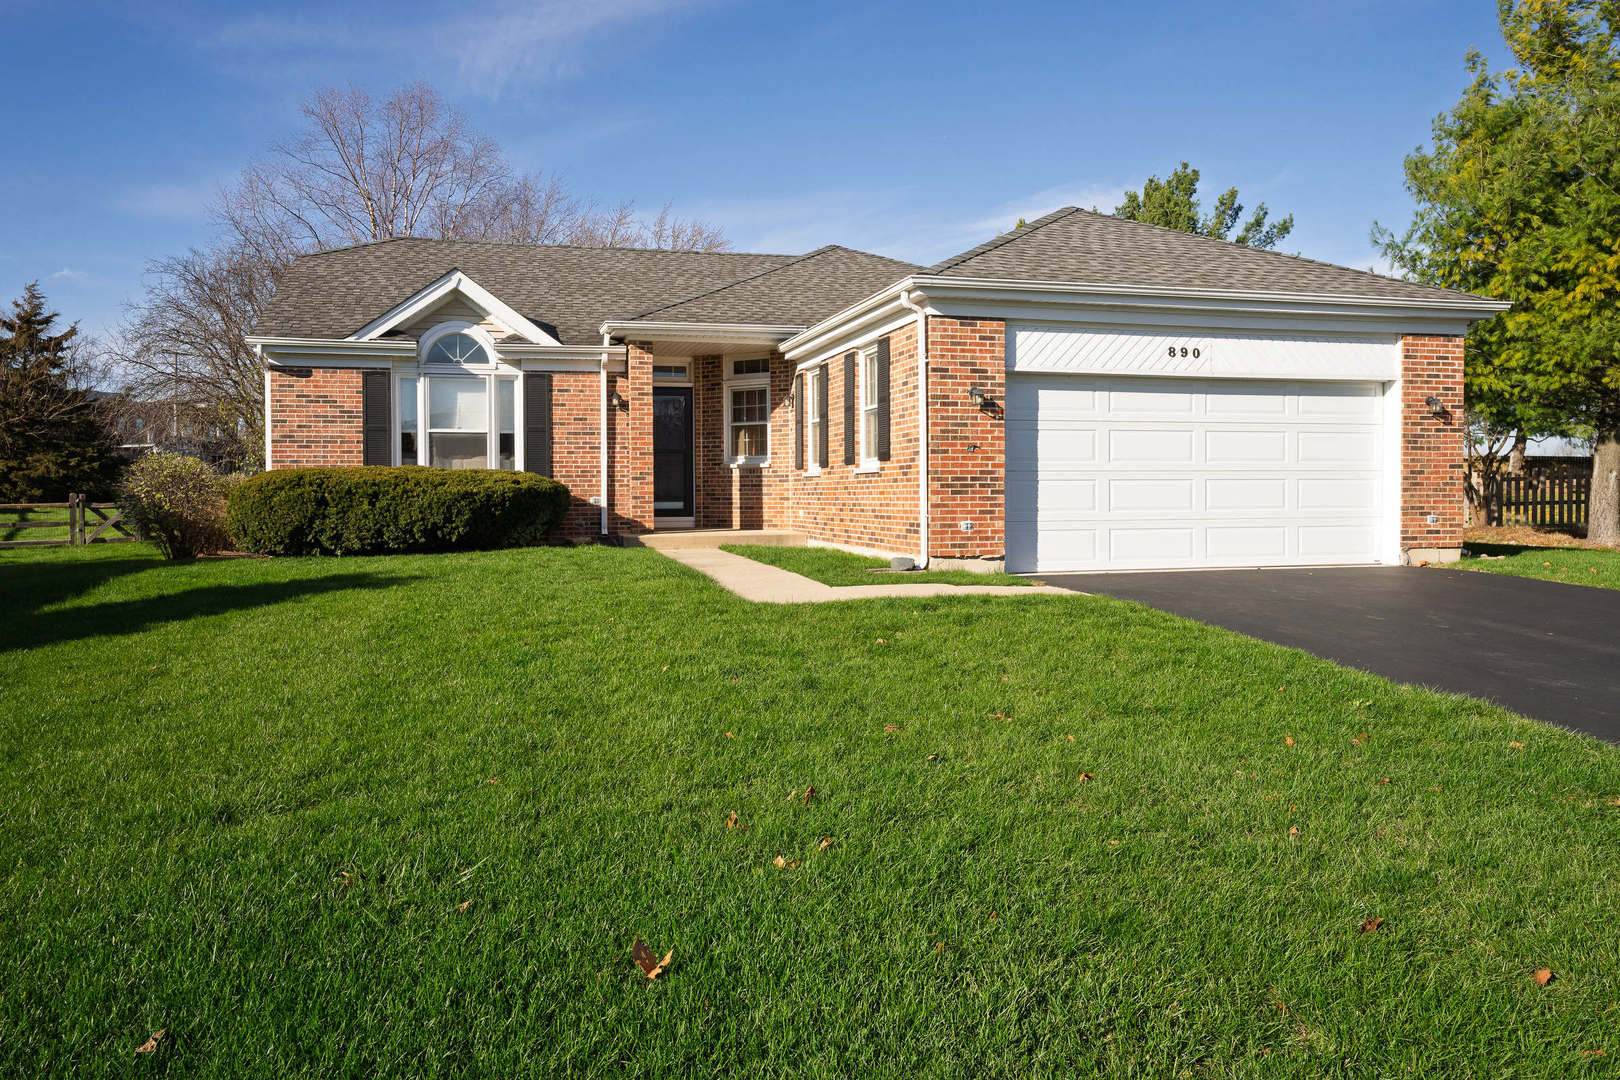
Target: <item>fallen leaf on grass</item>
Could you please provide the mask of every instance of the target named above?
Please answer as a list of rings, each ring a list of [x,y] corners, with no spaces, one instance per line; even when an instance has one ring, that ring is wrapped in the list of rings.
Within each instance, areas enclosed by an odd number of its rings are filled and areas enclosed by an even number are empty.
[[[993,718],[1005,721],[1008,719],[1006,713],[1002,710],[997,710],[989,714]]]
[[[1535,971],[1532,977],[1538,986],[1545,986],[1557,978],[1549,968],[1542,968]]]
[[[735,739],[735,734],[731,731],[726,731],[724,734],[725,738],[730,739]]]
[[[823,837],[821,841],[819,842],[817,850],[822,851],[826,850],[833,842],[832,837]]]
[[[1376,932],[1384,921],[1384,917],[1369,917],[1361,925],[1359,932],[1363,934],[1367,934]]]
[[[501,782],[501,777],[492,777],[487,779],[486,783],[491,784],[497,784]]]
[[[1551,567],[1551,563],[1548,561],[1544,561],[1542,567],[1547,568]]]
[[[945,947],[944,941],[937,941],[934,947],[934,951],[938,953],[943,951]]]
[[[1291,736],[1286,736],[1284,742],[1285,746],[1289,746],[1290,747],[1295,745],[1295,739]]]
[[[1620,807],[1620,796],[1610,800],[1608,805]]]
[[[938,753],[932,753],[927,755],[925,759],[926,761],[931,762],[938,760]]]
[[[884,732],[898,732],[902,729],[897,725],[893,724],[889,724],[884,727]]]
[[[729,815],[726,824],[728,829],[744,829],[746,827],[739,824],[737,812],[733,811]]]
[[[1359,746],[1363,744],[1369,737],[1368,733],[1361,732],[1351,739],[1353,744]]]
[[[1066,734],[1065,737],[1066,741],[1073,742],[1075,741],[1075,736],[1071,734]]]
[[[1289,828],[1288,835],[1291,837],[1297,837],[1300,833],[1300,828],[1296,825]]]
[[[876,641],[877,644],[886,644],[888,639],[883,638],[877,638]]]
[[[459,904],[457,908],[458,913],[465,913],[474,905],[475,901],[474,899],[468,899]]]
[[[161,1042],[165,1039],[167,1032],[166,1028],[162,1028],[154,1033],[140,1046],[134,1051],[138,1054],[149,1054],[155,1052]]]
[[[1600,1048],[1584,1050],[1581,1052],[1583,1056],[1592,1057],[1598,1057],[1605,1056],[1605,1051]]]
[[[779,869],[797,869],[801,864],[803,860],[788,860],[782,855],[777,855],[773,861],[773,865]]]
[[[650,948],[638,937],[634,942],[632,951],[634,959],[643,971],[646,979],[650,981],[655,979],[668,968],[673,954],[672,950],[666,953],[662,960],[657,960]]]
[[[668,671],[670,665],[665,665],[661,666],[661,671]]]
[[[1386,785],[1390,783],[1390,778],[1384,777],[1379,780],[1379,785]]]
[[[1079,782],[1084,783],[1091,781],[1094,778],[1092,773],[1086,772],[1081,772],[1078,777]]]
[[[1508,745],[1512,749],[1521,750],[1525,748],[1524,744],[1516,741],[1510,741]]]
[[[811,784],[805,791],[803,797],[803,801],[805,805],[809,805],[816,794],[818,790]]]

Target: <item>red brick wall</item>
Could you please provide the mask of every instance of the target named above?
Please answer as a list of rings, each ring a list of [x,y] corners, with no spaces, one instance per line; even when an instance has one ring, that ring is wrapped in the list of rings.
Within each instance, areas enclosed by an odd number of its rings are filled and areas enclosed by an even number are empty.
[[[1402,451],[1401,499],[1401,549],[1457,548],[1461,546],[1464,517],[1463,469],[1465,453],[1461,408],[1463,385],[1464,339],[1459,336],[1407,336],[1402,339],[1401,429]],[[1439,397],[1449,414],[1437,419],[1424,401],[1431,395]],[[1430,514],[1439,518],[1435,524],[1428,521]]]
[[[1005,440],[1004,436],[1005,324],[1001,320],[934,318],[929,317],[929,416],[930,556],[948,558],[1003,558],[1005,551]],[[975,404],[968,393],[976,385],[986,393],[985,405]]]
[[[765,528],[770,520],[780,520],[782,512],[779,502],[784,496],[783,472],[756,465],[729,466],[726,457],[725,404],[725,359],[721,356],[693,357],[692,363],[694,398],[696,498],[697,528]],[[791,443],[775,443],[775,417],[788,408],[783,401],[789,385],[786,361],[778,354],[771,354],[771,362],[772,458],[779,459],[781,453],[791,453]]]
[[[270,464],[275,468],[326,466],[357,466],[363,464],[363,449],[361,371],[357,369],[291,367],[269,369]]]
[[[652,472],[652,354],[631,344],[628,348],[627,374],[611,380],[610,393],[617,392],[626,400],[626,408],[619,411],[613,424],[610,469],[611,493],[609,531],[620,535],[638,535],[652,530],[654,523]]]
[[[770,470],[787,496],[781,514],[765,518],[774,527],[792,528],[818,540],[897,553],[916,553],[918,540],[916,337],[914,324],[890,333],[890,457],[876,472],[862,473],[860,463],[844,465],[844,386],[842,353],[828,359],[828,461],[819,476],[793,469],[795,428],[793,408],[775,408],[775,402],[792,389],[790,367],[783,363],[781,388],[773,377],[772,465]],[[816,447],[807,430],[805,464],[814,462]],[[768,495],[772,490],[769,476],[764,481]]]
[[[553,477],[567,486],[572,496],[569,509],[559,532],[570,539],[588,539],[600,534],[600,509],[588,501],[600,493],[600,374],[596,372],[558,372],[552,378],[553,446]]]

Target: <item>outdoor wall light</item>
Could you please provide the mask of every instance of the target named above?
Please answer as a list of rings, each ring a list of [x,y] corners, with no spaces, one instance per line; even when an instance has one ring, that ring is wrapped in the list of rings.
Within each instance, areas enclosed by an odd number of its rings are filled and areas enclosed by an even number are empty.
[[[975,405],[983,405],[986,397],[984,390],[978,386],[973,386],[968,390],[968,395]]]
[[[608,404],[613,408],[617,410],[624,410],[627,406],[627,401],[616,391],[610,393],[608,400]]]
[[[1443,402],[1438,396],[1430,395],[1425,398],[1425,404],[1431,411],[1432,415],[1438,418],[1446,415],[1448,411]]]

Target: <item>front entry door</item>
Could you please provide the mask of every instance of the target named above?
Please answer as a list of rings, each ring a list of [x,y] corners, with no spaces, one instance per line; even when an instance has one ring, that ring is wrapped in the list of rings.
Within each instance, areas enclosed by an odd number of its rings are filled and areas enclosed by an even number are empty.
[[[674,519],[690,519],[694,516],[693,497],[693,391],[691,387],[658,387],[653,390],[653,488],[655,521],[662,520],[675,525]]]

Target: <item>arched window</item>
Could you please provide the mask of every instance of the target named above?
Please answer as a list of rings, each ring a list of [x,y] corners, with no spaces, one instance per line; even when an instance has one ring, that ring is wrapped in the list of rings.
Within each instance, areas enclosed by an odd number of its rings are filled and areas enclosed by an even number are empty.
[[[482,344],[468,332],[456,331],[438,336],[431,344],[423,360],[426,364],[453,364],[457,365],[484,364],[491,362],[491,358]]]

